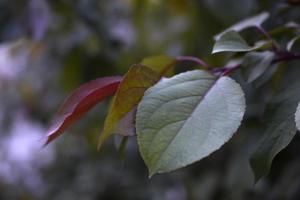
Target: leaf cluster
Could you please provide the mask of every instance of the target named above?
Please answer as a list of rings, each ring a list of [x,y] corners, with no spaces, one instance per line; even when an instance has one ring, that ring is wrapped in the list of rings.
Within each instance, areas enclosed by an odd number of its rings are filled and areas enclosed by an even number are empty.
[[[113,95],[108,112],[99,141],[99,148],[106,139],[113,134],[118,134],[126,138],[130,136],[136,136],[141,156],[148,168],[150,176],[159,173],[169,172],[187,166],[208,156],[220,148],[231,139],[241,125],[251,117],[246,111],[250,101],[245,86],[250,87],[257,91],[275,79],[279,66],[291,61],[300,59],[300,54],[295,47],[299,39],[300,26],[294,23],[289,29],[293,37],[284,43],[276,41],[272,35],[274,30],[267,31],[263,26],[270,16],[266,11],[255,16],[245,19],[222,32],[214,37],[215,43],[211,54],[222,53],[227,53],[229,57],[228,63],[220,67],[211,66],[199,58],[188,56],[171,57],[162,55],[146,58],[138,64],[133,65],[123,77],[105,77],[87,83],[80,87],[67,98],[54,118],[53,123],[48,132],[46,144],[53,140],[97,103],[107,97]],[[267,109],[262,111],[261,119],[263,123],[261,138],[249,159],[256,181],[268,174],[275,156],[288,145],[300,128],[300,81],[296,82],[278,92],[278,85],[266,103]],[[193,62],[197,69],[174,75],[173,67],[180,62]],[[255,30],[259,37],[252,45],[242,35],[251,29]]]

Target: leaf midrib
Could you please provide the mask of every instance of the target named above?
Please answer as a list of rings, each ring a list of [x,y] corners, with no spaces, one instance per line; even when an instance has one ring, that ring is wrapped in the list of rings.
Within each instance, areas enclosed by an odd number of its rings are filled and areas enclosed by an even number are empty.
[[[175,139],[179,134],[184,127],[187,122],[193,115],[196,109],[197,108],[199,107],[207,95],[211,90],[217,83],[220,79],[216,79],[215,81],[207,90],[203,95],[203,97],[197,104],[192,111],[190,117],[189,115],[183,124],[178,131],[170,141],[164,149],[157,160],[155,162],[154,166],[153,171],[157,171],[155,170],[157,167],[157,162],[158,164],[160,160],[161,160],[163,156],[166,152],[169,147],[173,142]]]

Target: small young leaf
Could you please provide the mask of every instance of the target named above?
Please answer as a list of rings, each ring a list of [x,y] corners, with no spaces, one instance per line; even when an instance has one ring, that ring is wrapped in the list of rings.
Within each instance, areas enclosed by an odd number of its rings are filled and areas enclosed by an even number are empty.
[[[104,127],[99,139],[98,147],[99,149],[102,144],[115,130],[118,123],[121,119],[125,120],[129,124],[134,124],[134,115],[129,112],[135,113],[135,108],[144,94],[145,90],[153,85],[159,80],[160,76],[155,72],[149,68],[143,65],[133,65],[125,75],[113,99],[107,116],[104,125]],[[128,127],[125,129],[118,133],[127,136],[131,136],[135,134],[134,132],[128,132],[129,129],[133,130],[133,128]]]
[[[287,50],[290,51],[292,50],[294,44],[299,40],[300,40],[300,35],[297,36],[293,38],[293,39],[288,42],[287,46]]]
[[[246,76],[248,82],[251,82],[255,80],[261,76],[271,65],[273,59],[275,55],[271,52],[270,51],[267,51],[263,52],[251,52],[246,55],[242,64],[243,68],[244,75]]]
[[[258,43],[260,44],[254,46],[254,47],[249,46],[245,40],[235,31],[228,31],[222,35],[218,41],[216,41],[215,45],[214,45],[212,53],[225,52],[227,51],[232,52],[245,52],[254,50],[261,47],[263,44]]]
[[[168,172],[188,165],[205,157],[220,148],[223,144],[229,140],[240,125],[242,119],[245,111],[245,103],[244,94],[239,85],[235,81],[228,77],[222,77],[219,79],[206,71],[194,70],[165,79],[159,82],[154,86],[148,89],[138,106],[136,121],[137,137],[140,152],[148,168],[151,176],[156,173]]]
[[[226,32],[233,31],[231,30],[238,32],[243,30],[247,28],[261,26],[262,23],[269,17],[269,13],[265,12],[259,14],[243,20],[240,22],[233,25],[229,28],[214,37],[214,38],[216,41],[220,39],[222,35],[226,33]]]
[[[282,26],[277,27],[274,29],[268,32],[272,37],[277,37],[287,35],[295,32],[300,29],[300,25],[297,23],[292,21],[287,23]]]
[[[141,64],[146,66],[159,74],[164,75],[173,75],[173,70],[172,68],[168,69],[170,65],[172,65],[176,60],[173,58],[169,56],[163,55],[156,55],[158,56],[153,56],[145,58],[142,60]]]
[[[52,124],[47,132],[47,139],[45,145],[49,143],[61,134],[67,128],[77,120],[85,113],[102,100],[106,97],[113,95],[117,91],[118,86],[122,79],[122,77],[118,76],[114,76],[112,77],[98,78],[82,85],[77,89],[66,99],[53,119]]]
[[[290,87],[285,89],[285,91],[276,96],[272,101],[272,103],[266,113],[265,120],[266,126],[263,135],[250,159],[250,163],[255,176],[256,183],[261,177],[268,175],[272,162],[275,156],[288,145],[293,138],[296,133],[296,126],[294,118],[297,105],[300,99],[300,94],[299,90],[300,82],[298,82]]]

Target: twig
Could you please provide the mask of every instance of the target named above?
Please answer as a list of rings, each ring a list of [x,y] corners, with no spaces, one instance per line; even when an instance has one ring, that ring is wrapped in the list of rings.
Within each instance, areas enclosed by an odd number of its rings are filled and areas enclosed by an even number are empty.
[[[180,62],[183,61],[188,61],[193,62],[208,69],[212,68],[205,62],[201,59],[196,57],[188,56],[179,56],[175,58],[177,59],[176,60]]]
[[[209,70],[213,68],[211,67],[205,62],[201,59],[196,57],[190,56],[179,56],[175,58],[175,60],[169,63],[160,74],[162,76],[166,74],[168,70],[176,64],[180,62],[193,62],[201,66],[205,67],[206,70]]]
[[[271,36],[264,28],[260,26],[256,26],[256,29],[266,37],[272,44],[272,46],[275,52],[280,52],[280,47],[276,42]]]
[[[277,62],[289,61],[296,60],[300,59],[300,54],[295,54],[288,52],[280,52],[276,55],[278,56],[272,61],[272,64],[279,63]],[[232,66],[228,66],[221,68],[219,68],[211,70],[212,73],[216,75],[223,76],[229,75],[229,74],[235,70],[240,68],[242,65],[243,64],[239,64]]]

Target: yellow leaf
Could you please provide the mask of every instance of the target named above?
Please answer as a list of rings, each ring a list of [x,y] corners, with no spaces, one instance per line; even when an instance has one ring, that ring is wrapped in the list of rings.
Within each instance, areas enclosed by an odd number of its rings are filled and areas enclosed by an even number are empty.
[[[128,131],[121,132],[123,131],[119,129],[118,122],[124,119],[133,124],[135,115],[133,114],[128,115],[131,112],[135,112],[136,107],[139,102],[144,94],[145,90],[153,85],[160,79],[160,75],[151,69],[143,65],[139,64],[137,65],[133,65],[125,75],[122,81],[119,86],[117,91],[112,101],[105,121],[103,130],[100,136],[98,144],[98,150],[103,143],[114,131],[118,130],[120,134],[127,136],[134,135],[134,133],[128,133]],[[127,114],[129,117],[126,117]],[[125,128],[128,130],[128,127]]]
[[[141,64],[142,64],[148,67],[162,76],[170,76],[174,75],[172,66],[175,64],[176,61],[177,60],[169,56],[163,55],[157,55],[155,56],[148,57],[144,59],[143,59]]]

